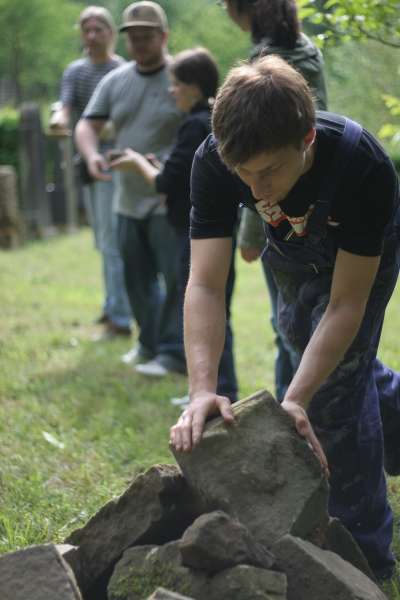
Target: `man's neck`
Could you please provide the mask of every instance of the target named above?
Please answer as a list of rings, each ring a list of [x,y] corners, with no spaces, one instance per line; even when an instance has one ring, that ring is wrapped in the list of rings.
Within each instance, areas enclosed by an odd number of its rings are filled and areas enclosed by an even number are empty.
[[[112,58],[112,53],[111,53],[107,50],[103,52],[91,52],[93,53],[88,52],[87,55],[93,64],[103,64],[109,62]]]

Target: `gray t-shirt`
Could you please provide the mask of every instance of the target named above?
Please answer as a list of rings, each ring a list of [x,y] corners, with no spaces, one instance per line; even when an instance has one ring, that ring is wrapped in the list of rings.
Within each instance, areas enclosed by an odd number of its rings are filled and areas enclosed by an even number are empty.
[[[83,114],[82,118],[112,120],[116,130],[116,147],[121,148],[130,147],[143,154],[153,153],[163,160],[169,152],[182,116],[176,107],[175,102],[169,91],[170,82],[167,67],[162,68],[153,73],[143,74],[138,71],[134,62],[129,62],[111,72],[100,82]],[[116,209],[118,213],[139,219],[143,219],[150,214],[165,214],[166,210],[162,200],[140,175],[130,172],[121,172],[117,185],[116,196]]]
[[[77,60],[68,65],[63,74],[61,85],[60,98],[63,105],[70,106],[72,110],[73,122],[75,124],[83,112],[92,94],[100,80],[108,73],[125,62],[122,57],[115,55],[113,58],[105,63],[96,64],[86,57]]]

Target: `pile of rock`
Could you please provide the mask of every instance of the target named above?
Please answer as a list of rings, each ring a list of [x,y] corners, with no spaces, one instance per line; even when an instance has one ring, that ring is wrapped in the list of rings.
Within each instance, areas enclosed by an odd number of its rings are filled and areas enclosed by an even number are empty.
[[[329,518],[327,512],[328,484],[322,475],[318,461],[294,429],[292,421],[268,393],[262,392],[234,405],[236,424],[228,428],[220,418],[208,422],[202,442],[192,453],[175,455],[179,466],[157,465],[138,477],[123,495],[108,504],[83,527],[70,535],[65,546],[46,545],[27,549],[0,558],[0,597],[5,600],[146,600],[189,600],[384,600],[385,596],[375,583],[366,561],[354,540],[340,522]]]

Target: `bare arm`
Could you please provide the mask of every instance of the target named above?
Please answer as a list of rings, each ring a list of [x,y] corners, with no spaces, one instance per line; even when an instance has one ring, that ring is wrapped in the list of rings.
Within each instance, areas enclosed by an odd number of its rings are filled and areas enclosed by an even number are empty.
[[[225,305],[225,289],[232,252],[232,238],[220,238],[192,241],[191,252],[191,271],[186,293],[184,317],[185,323],[185,346],[189,376],[189,389],[191,401],[189,407],[171,430],[171,442],[177,450],[189,450],[200,441],[207,416],[219,411],[227,422],[234,421],[229,399],[216,394],[218,367],[224,344],[226,312]]]
[[[312,430],[305,412],[312,398],[319,388],[339,364],[357,334],[362,321],[369,296],[380,262],[380,257],[365,257],[352,254],[340,249],[337,255],[333,277],[329,304],[304,353],[299,367],[289,387],[282,405],[295,419],[298,431],[307,438],[320,458],[322,449],[316,447],[315,439],[309,435]]]
[[[60,136],[67,136],[71,135],[71,129],[70,125],[71,117],[71,107],[68,105],[61,105],[55,111],[51,116],[49,123],[50,131],[53,135]],[[58,105],[61,103],[57,103],[57,107]]]
[[[90,174],[96,179],[106,181],[111,180],[111,176],[104,173],[103,171],[107,170],[109,166],[107,160],[99,153],[98,148],[99,135],[105,124],[105,120],[80,119],[75,130],[75,142],[80,153],[86,162]]]

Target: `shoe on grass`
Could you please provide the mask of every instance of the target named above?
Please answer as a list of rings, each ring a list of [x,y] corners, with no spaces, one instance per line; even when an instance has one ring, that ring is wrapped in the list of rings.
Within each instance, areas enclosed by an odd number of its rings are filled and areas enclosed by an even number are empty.
[[[164,377],[173,371],[170,370],[155,359],[154,359],[142,364],[137,364],[135,367],[135,371],[143,375],[151,377]]]
[[[145,353],[139,345],[136,345],[127,352],[121,356],[121,360],[124,364],[133,366],[134,365],[147,362],[151,357]]]

